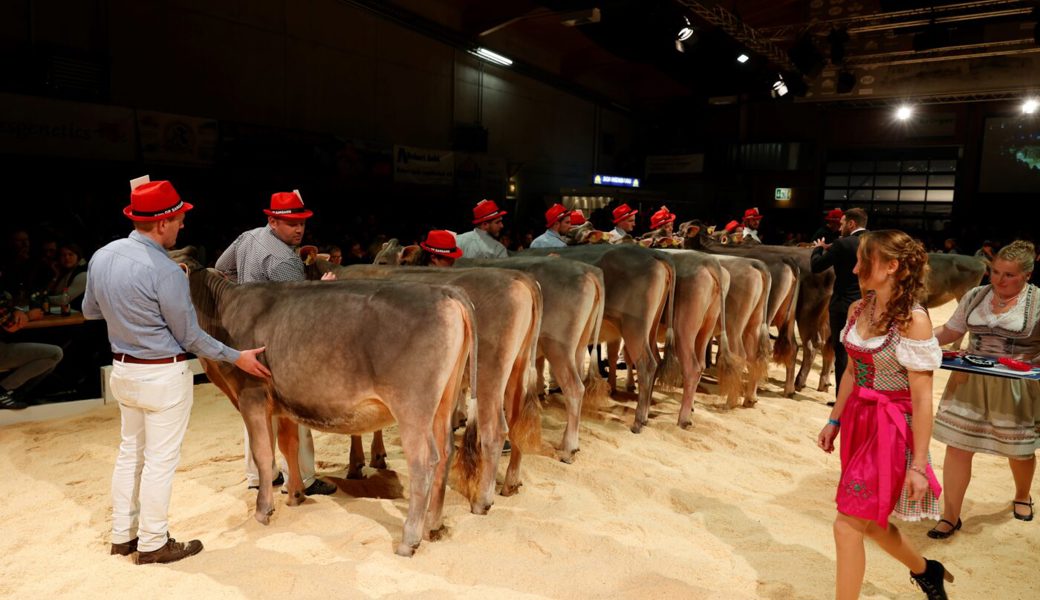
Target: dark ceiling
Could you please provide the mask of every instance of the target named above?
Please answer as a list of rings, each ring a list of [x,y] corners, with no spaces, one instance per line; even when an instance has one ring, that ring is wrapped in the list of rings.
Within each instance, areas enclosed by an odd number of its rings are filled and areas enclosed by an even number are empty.
[[[770,98],[771,86],[781,74],[792,90],[789,99],[844,100],[912,94],[935,97],[1000,96],[1030,80],[1040,80],[1036,24],[1038,12],[1035,0],[916,1],[912,0],[738,0],[723,2],[691,0],[439,0],[394,0],[393,5],[454,32],[462,41],[494,49],[529,67],[625,106],[637,107],[668,102]],[[675,36],[688,18],[695,32],[677,51]],[[1001,77],[978,78],[971,74],[990,67],[1006,71]],[[906,91],[907,79],[928,80],[929,85]],[[736,57],[744,51],[751,57],[747,64],[737,64]],[[947,82],[935,82],[937,72],[945,75]],[[590,19],[591,10],[597,9],[598,19]]]

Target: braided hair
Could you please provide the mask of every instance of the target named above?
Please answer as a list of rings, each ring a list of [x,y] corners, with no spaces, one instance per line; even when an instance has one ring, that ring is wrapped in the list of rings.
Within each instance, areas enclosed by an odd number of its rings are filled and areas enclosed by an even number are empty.
[[[861,236],[858,248],[859,274],[861,279],[869,277],[876,263],[881,264],[893,260],[898,261],[898,266],[893,275],[892,295],[884,312],[880,317],[878,325],[885,330],[895,327],[900,331],[904,331],[912,320],[912,308],[926,297],[929,268],[928,256],[922,244],[904,232],[897,230],[880,230],[865,233]]]

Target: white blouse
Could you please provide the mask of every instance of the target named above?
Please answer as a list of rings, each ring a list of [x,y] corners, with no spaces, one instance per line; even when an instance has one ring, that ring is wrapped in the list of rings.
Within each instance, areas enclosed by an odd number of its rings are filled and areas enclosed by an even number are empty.
[[[966,320],[967,302],[962,298],[957,308],[945,325],[949,329],[959,332],[966,332],[969,324],[973,326],[982,326],[992,328],[1000,328],[1011,331],[1019,330],[1024,320],[1025,303],[1021,301],[1021,297],[1028,287],[1027,285],[1019,294],[1015,305],[1004,313],[994,314],[992,307],[993,289],[989,290],[984,298]]]
[[[926,340],[919,340],[900,337],[897,342],[895,349],[896,360],[905,368],[914,371],[931,371],[939,368],[942,360],[942,351],[936,338],[933,336]],[[855,326],[849,328],[848,340],[850,344],[868,349],[874,349],[880,347],[884,342],[887,336],[878,336],[867,339],[862,339]],[[842,344],[846,341],[846,336],[843,330],[841,337]]]

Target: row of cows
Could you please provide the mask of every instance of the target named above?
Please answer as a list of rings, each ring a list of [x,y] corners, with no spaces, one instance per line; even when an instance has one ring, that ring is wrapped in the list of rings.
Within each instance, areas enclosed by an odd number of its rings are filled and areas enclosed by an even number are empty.
[[[331,270],[337,280],[237,285],[200,266],[187,251],[173,257],[189,265],[191,293],[202,329],[233,347],[266,347],[264,358],[273,374],[271,381],[258,380],[226,364],[202,360],[208,376],[232,401],[243,415],[261,477],[254,517],[266,525],[273,511],[273,440],[271,416],[281,419],[277,442],[290,467],[288,505],[298,505],[305,498],[297,461],[298,443],[294,421],[318,430],[352,435],[349,477],[360,477],[364,459],[359,435],[375,431],[371,466],[386,467],[381,429],[396,421],[409,470],[409,508],[397,553],[406,556],[441,529],[444,497],[454,450],[453,428],[465,414],[466,427],[455,477],[474,514],[485,514],[494,502],[496,469],[507,437],[513,448],[500,494],[518,492],[522,457],[541,448],[539,400],[543,360],[547,361],[565,401],[568,422],[557,455],[570,464],[579,450],[579,420],[584,406],[597,405],[616,387],[616,360],[623,343],[630,390],[638,382],[638,400],[632,431],[638,433],[647,423],[655,381],[683,388],[679,427],[690,427],[695,393],[716,340],[715,365],[720,391],[730,406],[753,404],[770,359],[787,367],[785,394],[804,386],[816,351],[825,350],[821,389],[829,379],[827,309],[834,273],[811,274],[808,249],[771,246],[721,246],[691,227],[683,250],[654,250],[635,245],[600,245],[528,252],[503,260],[459,260],[453,270],[413,267],[419,248],[388,243],[372,265],[338,267],[319,260],[309,268],[314,279]],[[958,297],[983,275],[937,254],[931,264],[948,293]],[[606,343],[610,377],[604,382],[586,349],[597,342]],[[795,374],[798,343],[803,353],[802,369]],[[770,326],[779,332],[771,344]]]

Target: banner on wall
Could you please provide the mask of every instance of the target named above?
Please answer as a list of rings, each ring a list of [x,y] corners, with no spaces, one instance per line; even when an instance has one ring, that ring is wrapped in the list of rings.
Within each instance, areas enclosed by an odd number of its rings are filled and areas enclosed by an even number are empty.
[[[449,186],[453,184],[455,164],[455,157],[453,152],[445,150],[429,149],[406,146],[394,145],[394,181],[400,183],[410,183],[426,185],[445,185]]]
[[[217,120],[147,111],[137,111],[137,120],[142,160],[153,162],[206,166],[214,163],[219,135]]]
[[[135,159],[134,112],[126,108],[0,93],[0,153],[40,155],[90,159],[131,161]]]
[[[698,153],[694,154],[672,155],[650,155],[646,157],[645,168],[646,175],[699,173],[703,172],[704,158],[704,153]]]

